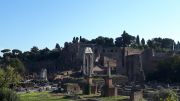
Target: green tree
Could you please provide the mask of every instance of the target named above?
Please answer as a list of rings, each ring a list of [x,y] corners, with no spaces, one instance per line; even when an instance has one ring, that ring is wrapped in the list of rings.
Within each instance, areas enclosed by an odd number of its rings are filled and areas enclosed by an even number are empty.
[[[135,39],[137,38],[133,37],[135,36],[129,35],[125,30],[122,35],[121,36],[121,37],[116,38],[115,45],[117,46],[124,47],[128,47],[133,44],[135,44],[136,40]]]
[[[144,48],[145,44],[145,40],[146,39],[142,38],[141,43],[141,44]]]
[[[180,49],[180,42],[178,41],[175,47],[177,51],[178,50]]]
[[[152,41],[150,39],[149,41],[148,39],[147,44],[149,48],[153,48],[154,50],[154,46]]]
[[[3,53],[8,53],[12,50],[8,49],[4,49],[0,51]]]
[[[22,54],[22,51],[21,51],[17,49],[13,49],[12,52],[13,56],[17,56]]]
[[[34,53],[38,53],[39,50],[37,46],[33,46],[31,49],[31,52]]]
[[[100,36],[95,39],[93,39],[88,43],[100,45],[101,46],[110,47],[114,46],[114,42],[112,38],[104,37]]]
[[[169,38],[162,38],[158,37],[160,38],[154,38],[150,40],[147,41],[147,44],[149,47],[159,51],[165,51],[172,50],[174,48],[174,44],[175,44],[174,40]]]
[[[173,39],[168,38],[164,38],[162,41],[162,48],[167,49],[171,49],[169,50],[173,49],[173,47],[174,43],[175,43]]]
[[[61,48],[59,44],[57,42],[55,48],[55,49],[60,50],[61,50]]]
[[[135,43],[135,37],[130,35],[125,31],[124,31],[122,35],[121,34],[122,38],[123,43],[122,41],[123,44],[123,47],[127,47],[132,44]]]
[[[76,43],[80,42],[79,41],[79,38],[77,36],[76,38]]]
[[[115,40],[115,46],[120,47],[124,46],[123,45],[123,41],[122,37],[117,37]]]
[[[0,101],[21,101],[19,97],[15,92],[10,89],[6,88],[0,88]]]
[[[76,39],[77,38],[73,37],[72,43],[76,43]]]
[[[15,69],[9,66],[8,67],[4,69],[0,68],[0,88],[7,87],[9,87],[9,84],[11,84],[15,85],[19,83],[21,79],[21,77],[18,73],[18,72],[15,71]]]
[[[139,34],[138,36],[137,34],[136,41],[137,46],[140,46],[140,41]]]
[[[17,58],[11,58],[7,63],[7,67],[8,65],[14,68],[15,70],[16,71],[21,74],[24,74],[25,70],[25,67],[23,63]]]
[[[11,50],[9,49],[4,49],[0,51],[3,53],[3,57],[7,59],[11,56]]]
[[[90,41],[80,36],[80,42],[83,43],[88,43]]]
[[[152,81],[167,82],[169,83],[174,82],[180,82],[180,77],[179,79],[180,73],[180,57],[178,56],[173,56],[175,57],[170,57],[163,60],[159,61],[155,72],[151,74],[148,74],[147,79],[147,80]]]

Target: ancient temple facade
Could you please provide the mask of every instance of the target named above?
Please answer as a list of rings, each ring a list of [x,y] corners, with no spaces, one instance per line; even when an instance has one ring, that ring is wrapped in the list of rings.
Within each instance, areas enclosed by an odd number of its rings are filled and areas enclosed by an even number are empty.
[[[83,58],[83,74],[86,76],[91,76],[93,67],[94,67],[94,55],[92,50],[91,47],[86,47],[84,51]]]

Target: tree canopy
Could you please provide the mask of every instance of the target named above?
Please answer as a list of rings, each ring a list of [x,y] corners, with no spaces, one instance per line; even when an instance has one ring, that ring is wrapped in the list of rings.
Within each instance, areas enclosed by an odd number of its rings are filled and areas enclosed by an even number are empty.
[[[173,56],[175,57],[171,57],[160,61],[157,66],[156,69],[157,69],[154,73],[150,74],[149,75],[147,78],[152,81],[157,80],[155,81],[164,82],[170,82],[168,83],[173,82],[180,82],[180,77],[179,79],[180,73],[180,57],[178,56]]]
[[[0,68],[0,76],[1,74],[0,79],[0,88],[7,87],[9,87],[9,84],[14,84],[15,85],[20,82],[21,78],[22,77],[18,74],[19,73],[15,71],[15,69],[9,66],[8,67],[4,69]]]
[[[80,63],[83,62],[75,58],[76,54],[74,50],[73,52],[70,47],[75,46],[81,43],[84,44],[91,44],[96,45],[102,47],[129,47],[141,49],[151,48],[155,50],[162,51],[169,51],[173,49],[173,47],[176,49],[180,49],[180,43],[179,41],[176,45],[175,41],[169,38],[156,38],[150,39],[146,42],[144,38],[140,38],[139,34],[136,37],[130,34],[125,31],[124,30],[122,34],[120,34],[114,41],[114,38],[100,36],[96,38],[89,40],[81,36],[79,37],[74,37],[71,42],[66,42],[64,43],[64,47],[59,47],[61,46],[57,43],[56,42],[54,49],[48,49],[46,46],[44,49],[40,49],[36,46],[34,46],[28,51],[22,52],[21,50],[17,49],[12,49],[12,51],[9,49],[5,49],[0,51],[3,53],[3,57],[1,59],[1,64],[7,63],[8,62],[12,62],[10,63],[11,65],[9,66],[15,67],[16,70],[23,73],[25,70],[29,70],[34,72],[38,71],[42,68],[46,68],[49,67],[49,71],[58,69],[59,70],[63,69],[64,70],[68,69],[72,69],[72,66],[75,66]]]

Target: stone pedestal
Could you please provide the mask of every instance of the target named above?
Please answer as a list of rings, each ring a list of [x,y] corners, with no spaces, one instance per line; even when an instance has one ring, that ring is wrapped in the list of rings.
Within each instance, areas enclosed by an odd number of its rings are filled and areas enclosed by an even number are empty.
[[[91,88],[91,94],[97,94],[97,85],[92,85]]]
[[[143,98],[143,91],[141,90],[137,91],[132,91],[130,97],[130,101],[141,101]]]
[[[83,93],[87,95],[96,94],[97,92],[97,86],[95,85],[93,85],[92,81],[92,77],[86,77],[86,82],[84,86],[84,92]]]
[[[115,87],[111,87],[105,86],[102,88],[101,95],[101,96],[106,97],[117,96],[117,88]]]
[[[112,82],[112,78],[108,77],[106,77],[105,80],[105,84],[102,88],[101,92],[101,96],[105,97],[116,96],[117,96],[117,88],[113,86]]]
[[[117,88],[113,86],[112,81],[111,72],[111,68],[109,66],[109,62],[106,64],[108,64],[107,75],[104,79],[105,80],[105,84],[102,88],[101,92],[101,96],[105,97],[116,96],[117,96]]]

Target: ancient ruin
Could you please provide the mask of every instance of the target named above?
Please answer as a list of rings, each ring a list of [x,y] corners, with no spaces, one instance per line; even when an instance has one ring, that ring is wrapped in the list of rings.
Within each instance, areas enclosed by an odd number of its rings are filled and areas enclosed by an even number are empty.
[[[83,74],[86,76],[91,76],[93,67],[94,65],[93,66],[94,62],[93,57],[94,59],[93,54],[94,56],[92,49],[90,47],[86,47],[84,51],[83,58]]]
[[[117,96],[117,88],[113,85],[112,81],[111,72],[111,68],[109,66],[109,62],[108,64],[107,75],[108,76],[104,77],[105,83],[103,87],[102,88],[101,92],[101,96],[107,97],[112,96]]]
[[[97,92],[95,84],[94,86],[92,82],[92,77],[93,63],[94,63],[93,58],[93,52],[91,48],[90,47],[86,47],[84,52],[83,61],[83,73],[86,80],[86,82],[84,88],[84,94],[85,94],[89,95],[94,93],[95,94]]]
[[[47,69],[42,69],[40,75],[40,79],[43,80],[47,81],[48,80],[47,75]]]

